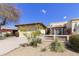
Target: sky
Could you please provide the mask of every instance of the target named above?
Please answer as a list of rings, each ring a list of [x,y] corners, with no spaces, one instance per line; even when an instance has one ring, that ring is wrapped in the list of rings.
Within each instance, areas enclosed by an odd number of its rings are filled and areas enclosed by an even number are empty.
[[[73,18],[79,18],[79,4],[75,3],[77,4],[70,3],[72,4],[68,3],[70,4],[66,3],[24,3],[26,4],[22,3],[17,3],[16,6],[20,11],[21,13],[20,14],[20,18],[19,18],[17,23],[15,24],[24,24],[31,23],[35,22],[33,23],[40,22],[46,25],[47,25],[53,22],[62,22],[71,20]],[[7,25],[12,27],[14,24],[13,22],[12,24],[9,24]]]

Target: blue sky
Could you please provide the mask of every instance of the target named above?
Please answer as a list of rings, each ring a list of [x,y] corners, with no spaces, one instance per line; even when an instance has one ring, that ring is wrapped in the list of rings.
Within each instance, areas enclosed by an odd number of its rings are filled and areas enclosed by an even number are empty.
[[[77,4],[70,3],[72,4],[64,3],[66,4],[62,3],[64,4],[60,3],[50,3],[52,4],[48,3],[50,4],[42,3],[33,3],[29,4],[31,3],[27,4],[28,3],[23,4],[19,3],[20,4],[16,4],[16,6],[21,12],[21,16],[18,20],[18,23],[16,24],[23,24],[37,22],[41,22],[45,24],[46,25],[47,25],[52,22],[61,22],[71,20],[71,18],[79,18],[79,4],[75,3]],[[9,25],[10,26],[14,25],[13,24],[13,23]]]

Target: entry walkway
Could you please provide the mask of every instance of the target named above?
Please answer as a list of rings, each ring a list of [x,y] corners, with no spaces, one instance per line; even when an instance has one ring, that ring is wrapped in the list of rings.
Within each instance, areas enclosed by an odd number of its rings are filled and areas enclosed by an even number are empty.
[[[10,37],[3,40],[0,40],[0,55],[3,55],[11,51],[12,50],[20,47],[20,44],[25,43],[27,43],[27,39],[25,38],[14,37]]]

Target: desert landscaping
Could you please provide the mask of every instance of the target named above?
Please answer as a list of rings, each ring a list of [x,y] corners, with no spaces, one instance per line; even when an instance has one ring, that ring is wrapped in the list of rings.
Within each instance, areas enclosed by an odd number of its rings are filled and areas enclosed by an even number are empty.
[[[60,4],[56,4],[61,7],[58,8],[57,6],[56,8],[54,4],[32,4],[28,3],[30,4],[14,4],[16,5],[12,4],[13,5],[9,4],[0,4],[0,55],[3,56],[79,56],[79,18],[74,18],[70,17],[71,16],[67,16],[63,13],[68,13],[68,15],[74,16],[74,14],[70,11],[76,9],[76,5],[74,4],[75,6],[72,6],[75,8],[71,8],[70,4],[67,6],[69,7],[63,6],[66,4],[62,4],[62,9]],[[75,12],[78,13],[79,11],[75,10]],[[69,17],[69,21],[67,17]],[[65,9],[64,7],[65,7],[67,8]],[[71,10],[69,9],[70,7],[71,9]],[[70,10],[65,10],[67,9],[68,9]],[[41,7],[43,6],[44,8]],[[76,15],[78,14],[75,14],[75,16]],[[70,14],[72,13],[72,15]],[[55,19],[54,17],[55,15]],[[63,16],[63,20],[62,18]],[[47,9],[44,9],[45,8]],[[66,11],[63,11],[64,10]]]
[[[35,48],[31,46],[28,46],[24,47],[20,46],[19,48],[13,50],[8,53],[4,54],[4,56],[79,56],[79,53],[74,52],[70,50],[66,49],[65,50],[64,52],[52,52],[48,49],[46,49],[46,51],[41,51],[42,48],[47,47],[48,48],[48,45],[52,42],[50,41],[43,41],[42,44],[38,45],[38,47],[35,47]]]

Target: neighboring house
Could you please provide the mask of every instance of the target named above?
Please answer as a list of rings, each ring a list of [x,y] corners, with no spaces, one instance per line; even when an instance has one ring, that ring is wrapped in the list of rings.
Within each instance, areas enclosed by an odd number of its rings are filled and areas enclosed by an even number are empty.
[[[17,35],[15,33],[18,31],[17,28],[11,28],[6,26],[2,26],[0,31],[2,32],[2,36],[5,36],[7,33],[12,35],[13,36]]]
[[[65,22],[60,22],[52,23],[48,25],[48,31],[47,29],[46,34],[51,34],[55,35],[53,34],[58,35],[68,35],[75,34],[79,34],[79,19],[72,19],[72,20]]]
[[[77,19],[73,19],[66,24],[67,29],[70,29],[71,30],[71,34],[79,34],[79,18]]]
[[[50,32],[45,34],[53,34],[60,35],[64,35],[65,33],[64,34],[65,28],[65,26],[64,25],[68,22],[53,22],[55,23],[51,23],[47,26],[48,28],[46,32],[47,32],[49,31]]]
[[[41,34],[45,34],[45,32],[46,26],[44,24],[40,23],[32,23],[28,24],[24,24],[14,25],[18,28],[19,36],[20,37],[25,37],[24,34],[28,34],[26,35],[31,36],[31,34],[34,30],[35,31],[39,30],[41,33]]]

